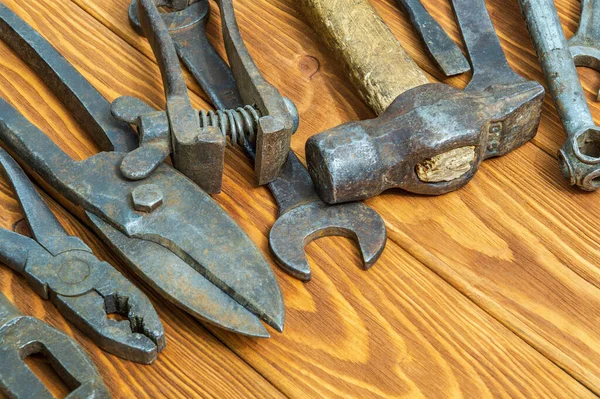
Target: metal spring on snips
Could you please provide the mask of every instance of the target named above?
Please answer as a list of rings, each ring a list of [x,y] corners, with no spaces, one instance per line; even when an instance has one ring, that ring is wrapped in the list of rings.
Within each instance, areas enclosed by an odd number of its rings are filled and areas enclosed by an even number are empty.
[[[260,115],[257,109],[248,105],[235,109],[211,111],[200,110],[200,128],[209,127],[218,127],[226,138],[229,136],[232,146],[236,144],[242,146],[247,142],[254,143],[255,141]]]

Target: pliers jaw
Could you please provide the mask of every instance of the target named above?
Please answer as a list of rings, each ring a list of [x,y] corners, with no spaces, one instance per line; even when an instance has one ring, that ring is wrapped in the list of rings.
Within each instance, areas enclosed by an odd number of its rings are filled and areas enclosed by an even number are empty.
[[[6,264],[24,276],[34,291],[44,299],[50,299],[61,313],[101,348],[122,358],[145,364],[152,363],[165,345],[164,330],[152,305],[144,294],[109,264],[98,260],[87,245],[77,237],[68,236],[17,164],[4,150],[0,149],[0,165],[4,175],[11,183],[23,208],[27,220],[35,239],[28,238],[6,230],[1,231],[0,257]],[[120,321],[109,319],[108,314],[118,314],[125,319]],[[19,247],[20,251],[15,254],[13,250]]]
[[[119,297],[115,294],[104,297],[94,290],[76,297],[71,297],[59,295],[51,296],[52,301],[60,312],[96,344],[108,352],[116,354],[122,358],[144,364],[151,364],[156,358],[158,354],[165,346],[165,337],[158,317],[150,318],[143,316],[145,306],[134,305],[130,304],[131,297]],[[107,317],[111,314],[121,315],[125,320],[118,320]]]

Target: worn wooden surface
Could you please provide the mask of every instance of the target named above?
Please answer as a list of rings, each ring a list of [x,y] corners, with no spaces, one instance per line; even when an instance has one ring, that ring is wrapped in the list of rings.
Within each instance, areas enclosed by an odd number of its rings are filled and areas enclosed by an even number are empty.
[[[368,202],[386,218],[390,239],[381,261],[368,273],[358,269],[358,250],[345,238],[325,238],[307,246],[314,280],[305,285],[275,269],[288,307],[285,334],[274,333],[270,340],[251,339],[204,326],[147,290],[166,327],[168,346],[152,366],[135,365],[99,351],[88,339],[63,320],[53,306],[34,295],[21,278],[0,266],[0,288],[23,312],[42,319],[74,336],[89,352],[115,397],[418,397],[441,398],[530,397],[585,398],[600,393],[600,298],[598,194],[583,194],[568,187],[559,174],[555,153],[565,137],[549,97],[539,133],[532,143],[503,158],[487,161],[472,182],[459,192],[436,198],[420,197],[394,190]],[[293,139],[293,148],[303,158],[303,144],[310,135],[349,120],[374,117],[352,87],[342,68],[327,52],[319,37],[304,23],[297,2],[290,0],[235,0],[241,30],[252,55],[267,78],[298,105],[302,124]],[[159,74],[147,42],[130,29],[127,20],[128,0],[2,0],[39,31],[110,100],[122,95],[134,95],[162,108],[163,98]],[[0,44],[0,93],[74,158],[82,159],[97,151],[91,141],[46,88],[8,49]],[[252,188],[252,169],[240,150],[227,151],[224,191],[215,198],[237,220],[269,258],[267,235],[277,210],[266,188]],[[489,0],[488,5],[511,64],[523,75],[542,82],[540,70],[515,1]],[[379,0],[372,3],[413,58],[434,79],[441,79],[393,0]],[[53,208],[70,232],[80,235],[100,257],[134,278],[98,238],[53,202]],[[0,182],[1,227],[10,228],[23,217],[5,182]],[[422,1],[458,42],[459,38],[447,0]],[[578,26],[579,1],[557,0],[568,37]],[[590,101],[600,85],[595,72],[581,71]],[[208,29],[211,40],[220,41],[220,28],[215,5]],[[204,96],[188,75],[194,106],[208,106]],[[450,84],[465,85],[468,75],[447,80]],[[595,113],[600,117],[600,106],[592,104]]]

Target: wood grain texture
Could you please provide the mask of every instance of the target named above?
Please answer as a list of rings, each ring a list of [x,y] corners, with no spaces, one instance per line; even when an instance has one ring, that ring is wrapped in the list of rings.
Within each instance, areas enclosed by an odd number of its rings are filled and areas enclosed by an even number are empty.
[[[594,389],[597,296],[596,284],[597,242],[593,198],[570,191],[561,180],[554,159],[531,143],[508,157],[489,162],[471,185],[458,193],[434,199],[392,192],[369,202],[385,216],[391,240],[380,262],[369,273],[358,270],[358,252],[346,239],[325,238],[307,246],[314,280],[305,285],[276,270],[287,305],[286,331],[268,340],[253,340],[203,326],[149,292],[167,330],[168,347],[153,366],[138,366],[103,353],[63,320],[51,305],[34,296],[22,279],[0,267],[0,287],[25,313],[37,316],[71,334],[85,345],[116,397],[166,396],[247,397],[418,397],[441,398],[535,397],[582,398],[595,396],[569,373]],[[309,135],[351,119],[372,117],[372,112],[361,102],[344,73],[305,24],[295,3],[288,0],[235,1],[242,35],[266,78],[297,104],[303,121],[292,142],[299,155]],[[119,95],[136,95],[159,107],[164,103],[158,68],[147,52],[146,42],[127,30],[127,0],[78,1],[40,0],[36,2],[3,1],[36,28],[110,100]],[[4,47],[0,46],[0,93],[74,158],[84,158],[97,151],[89,139],[37,78]],[[253,169],[239,150],[228,151],[223,193],[215,197],[269,257],[267,235],[276,215],[275,204],[265,188],[252,188]],[[392,3],[376,2],[376,7],[423,69],[433,72],[414,35]],[[53,208],[71,232],[77,233],[104,259],[124,270],[111,252],[83,226],[54,204]],[[5,208],[1,226],[9,227],[22,216],[4,182],[0,186],[0,202]],[[219,23],[214,17],[209,26],[211,37],[218,37]],[[548,138],[563,134],[557,127],[546,124]],[[197,107],[208,105],[195,93],[191,99]],[[525,35],[514,43],[528,43]],[[502,1],[491,2],[500,10]],[[460,85],[464,78],[450,80]]]

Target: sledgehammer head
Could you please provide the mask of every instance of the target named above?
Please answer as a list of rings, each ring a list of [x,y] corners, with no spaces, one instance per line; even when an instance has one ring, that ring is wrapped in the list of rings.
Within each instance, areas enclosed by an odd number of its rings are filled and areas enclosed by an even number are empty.
[[[311,137],[305,146],[308,168],[319,194],[324,201],[332,204],[365,199],[379,194],[387,189],[397,187],[417,194],[438,195],[458,189],[470,181],[484,159],[494,156],[501,156],[522,145],[535,136],[541,115],[544,92],[543,86],[536,82],[524,80],[510,84],[489,86],[486,90],[474,92],[460,90],[444,84],[427,84],[404,92],[376,119],[347,123]]]

